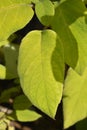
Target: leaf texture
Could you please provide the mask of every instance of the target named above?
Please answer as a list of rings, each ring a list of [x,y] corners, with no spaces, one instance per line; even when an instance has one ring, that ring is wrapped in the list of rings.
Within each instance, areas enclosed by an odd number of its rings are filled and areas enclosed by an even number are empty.
[[[19,59],[18,70],[22,87],[24,92],[26,95],[34,105],[54,119],[59,102],[60,103],[62,96],[63,83],[64,71],[63,49],[61,43],[57,37],[56,33],[50,30],[46,30],[44,31],[33,31],[31,32],[23,39],[22,44],[19,51]]]

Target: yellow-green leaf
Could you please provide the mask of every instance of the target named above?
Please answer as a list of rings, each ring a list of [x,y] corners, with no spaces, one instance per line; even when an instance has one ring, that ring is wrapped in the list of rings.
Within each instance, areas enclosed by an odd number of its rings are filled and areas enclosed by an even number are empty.
[[[16,110],[16,114],[18,121],[26,122],[29,121],[34,121],[41,117],[41,115],[31,110],[25,109],[23,110]]]
[[[0,42],[5,40],[14,32],[24,27],[31,19],[33,15],[33,11],[28,2],[28,0],[18,0],[20,1],[16,0],[1,0],[0,3]]]
[[[6,67],[2,65],[0,65],[0,79],[5,79],[6,77]]]
[[[87,66],[87,25],[86,20],[85,20],[87,16],[83,16],[79,18],[78,18],[74,24],[73,22],[71,26],[70,24],[70,28],[74,36],[77,41],[78,49],[78,55],[77,64],[75,68],[76,71],[80,73],[78,74],[82,74]]]
[[[53,19],[52,25],[53,31],[54,29],[57,33],[63,44],[64,48],[65,63],[72,67],[74,69],[79,73],[82,74],[84,70],[87,65],[87,59],[86,61],[87,53],[87,34],[87,25],[86,18],[87,16],[85,15],[86,9],[82,0],[61,0],[60,4],[59,4],[56,6],[55,15]]]
[[[81,76],[74,71],[74,70],[70,68],[67,75],[65,82],[63,96],[63,103],[64,119],[64,127],[66,128],[85,118],[87,117],[87,67],[85,70],[82,76]]]
[[[1,47],[7,44],[8,42],[8,40],[4,40],[6,41],[1,41],[0,43],[0,47]]]
[[[31,32],[24,38],[20,47],[19,54],[19,62],[18,67],[19,75],[22,87],[24,92],[29,99],[32,103],[33,104],[48,115],[53,118],[55,117],[56,111],[59,103],[60,103],[62,96],[63,85],[64,71],[64,67],[63,50],[61,42],[58,38],[55,32],[50,30],[45,30],[43,31],[33,31]]]
[[[51,24],[49,23],[51,23],[55,12],[54,7],[54,6],[50,0],[43,0],[38,2],[37,1],[35,8],[36,14],[41,23],[47,26]]]

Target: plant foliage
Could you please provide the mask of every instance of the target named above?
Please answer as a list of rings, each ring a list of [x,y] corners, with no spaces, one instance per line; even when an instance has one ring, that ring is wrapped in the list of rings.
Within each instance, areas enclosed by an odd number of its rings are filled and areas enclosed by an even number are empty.
[[[0,3],[0,81],[10,81],[10,85],[3,89],[3,85],[0,85],[0,94],[1,92],[0,101],[0,127],[4,130],[8,127],[8,130],[15,129],[10,126],[10,121],[15,120],[24,122],[37,120],[39,118],[43,115],[43,113],[54,119],[56,115],[59,105],[63,102],[63,107],[64,129],[68,128],[76,123],[81,120],[87,118],[87,10],[86,6],[87,2],[86,0],[1,0]],[[2,103],[8,103],[12,105],[12,109],[4,108]],[[38,21],[38,25],[35,25],[32,20],[36,17]],[[42,112],[39,112],[33,109],[32,105],[40,110]],[[80,125],[77,124],[76,130],[78,130]],[[32,27],[30,26],[32,23]]]

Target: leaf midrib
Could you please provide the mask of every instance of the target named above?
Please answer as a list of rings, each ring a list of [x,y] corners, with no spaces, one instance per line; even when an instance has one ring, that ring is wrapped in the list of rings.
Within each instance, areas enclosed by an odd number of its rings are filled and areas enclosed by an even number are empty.
[[[41,50],[40,48],[41,51],[40,53],[41,55],[39,56],[41,56],[41,65],[42,77],[44,81],[43,84],[44,82],[44,86],[45,90],[44,88],[45,92],[45,95],[47,107],[50,114],[51,116],[52,114],[50,110],[50,106],[48,101],[46,88],[47,84],[46,86],[46,80],[44,74],[44,63],[46,62],[42,62],[45,60],[42,60],[43,58],[43,51],[42,46],[43,38],[42,33],[41,31],[41,35],[40,38],[41,36],[40,45]]]

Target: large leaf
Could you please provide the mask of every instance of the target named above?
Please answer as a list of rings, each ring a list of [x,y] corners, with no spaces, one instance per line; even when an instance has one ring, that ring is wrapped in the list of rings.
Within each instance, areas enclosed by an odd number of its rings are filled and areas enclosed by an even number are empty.
[[[28,0],[18,0],[20,1],[16,0],[1,0],[0,3],[0,42],[5,40],[14,32],[24,27],[31,19],[33,15],[33,11],[29,5],[29,4]]]
[[[42,24],[47,25],[47,26],[51,24],[49,23],[51,23],[55,12],[54,7],[51,1],[49,0],[44,0],[37,2],[35,8],[36,14]]]
[[[57,37],[56,33],[50,30],[46,30],[44,31],[33,31],[31,32],[23,39],[22,44],[19,51],[19,63],[18,67],[21,84],[24,92],[33,104],[36,106],[51,117],[54,118],[58,105],[60,102],[62,95],[62,85],[64,74],[63,52],[63,50],[62,45],[60,41]]]
[[[52,27],[57,33],[63,44],[64,48],[65,59],[65,63],[66,63],[73,68],[79,73],[82,73],[87,65],[87,60],[85,60],[87,55],[87,44],[86,46],[87,38],[86,34],[87,32],[87,25],[85,20],[84,13],[86,9],[82,1],[83,0],[61,0],[61,2],[56,8],[54,19],[52,23]]]
[[[83,119],[87,117],[87,67],[86,69],[82,76],[81,76],[74,71],[75,70],[69,69],[65,82],[63,97],[64,115],[64,127],[66,128],[72,125],[78,121]]]

